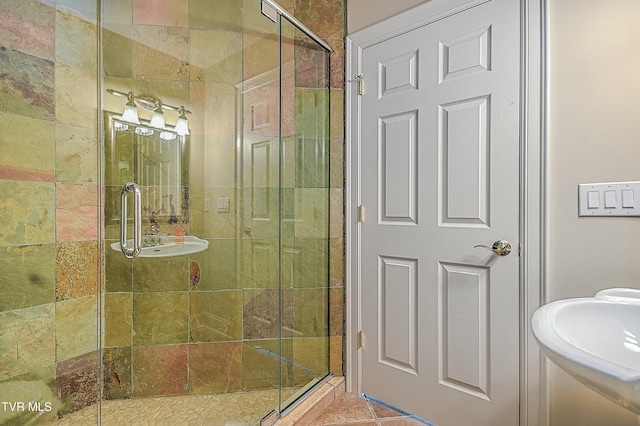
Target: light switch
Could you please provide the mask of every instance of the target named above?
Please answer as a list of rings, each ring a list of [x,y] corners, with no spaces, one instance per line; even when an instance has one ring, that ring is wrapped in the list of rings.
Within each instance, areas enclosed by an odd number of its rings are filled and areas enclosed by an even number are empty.
[[[604,191],[604,200],[605,208],[610,209],[614,209],[617,207],[616,196],[616,191],[614,190],[606,190],[608,191]]]
[[[640,194],[640,181],[631,181],[627,182],[587,183],[578,185],[578,215],[584,217],[613,217],[617,216],[626,217],[640,217],[640,201],[635,201],[636,194]]]
[[[588,201],[588,208],[591,209],[596,209],[600,207],[599,196],[599,195],[598,191],[589,191],[588,193],[587,191]]]
[[[217,212],[220,213],[228,213],[230,210],[230,201],[229,197],[219,197],[221,198],[217,198]]]
[[[633,208],[635,207],[634,198],[634,191],[632,190],[623,190],[622,193],[622,207],[625,208]]]

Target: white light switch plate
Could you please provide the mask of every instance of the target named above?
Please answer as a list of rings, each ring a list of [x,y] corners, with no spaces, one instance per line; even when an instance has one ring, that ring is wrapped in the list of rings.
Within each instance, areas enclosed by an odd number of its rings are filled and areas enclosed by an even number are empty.
[[[217,198],[217,212],[220,213],[228,213],[230,210],[230,201],[229,197],[219,197],[221,198]]]
[[[582,184],[578,185],[579,193],[579,216],[640,216],[640,181],[633,182],[622,182],[602,183]]]

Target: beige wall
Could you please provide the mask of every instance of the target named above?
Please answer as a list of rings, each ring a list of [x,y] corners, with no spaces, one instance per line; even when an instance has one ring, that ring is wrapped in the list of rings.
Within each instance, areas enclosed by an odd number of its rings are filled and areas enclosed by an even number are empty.
[[[579,183],[640,180],[640,25],[640,3],[634,0],[619,0],[603,2],[591,0],[550,0],[551,89],[550,164],[550,246],[548,295],[551,300],[570,297],[589,296],[603,288],[615,286],[640,287],[640,269],[638,265],[640,249],[640,218],[578,218],[577,213],[577,187]],[[553,366],[551,373],[551,425],[636,425],[635,416],[598,396]]]
[[[605,2],[592,0],[548,0],[550,16],[550,78],[551,86],[550,109],[550,206],[549,213],[550,241],[548,295],[549,300],[571,297],[589,296],[603,288],[615,286],[640,287],[640,218],[579,218],[577,214],[577,187],[579,183],[640,180],[640,50],[640,3],[636,0],[613,0]],[[552,365],[550,373],[550,426],[579,425],[583,426],[610,425],[617,426],[638,425],[635,416],[588,389]],[[381,0],[349,0],[347,4],[349,34],[422,2],[418,0],[405,0],[391,3]]]
[[[386,0],[347,0],[347,32],[350,34],[390,17],[428,0],[396,0],[392,1]]]

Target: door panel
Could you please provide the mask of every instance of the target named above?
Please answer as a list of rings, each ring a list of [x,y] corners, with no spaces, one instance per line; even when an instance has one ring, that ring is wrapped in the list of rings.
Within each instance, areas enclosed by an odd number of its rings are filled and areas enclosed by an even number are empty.
[[[368,212],[361,226],[361,317],[364,342],[362,353],[362,384],[364,393],[413,413],[440,426],[478,425],[518,425],[519,357],[519,266],[517,250],[504,258],[477,246],[503,239],[518,243],[519,217],[519,4],[506,0],[493,0],[364,49],[361,67],[367,85],[361,100],[362,174],[361,200]]]

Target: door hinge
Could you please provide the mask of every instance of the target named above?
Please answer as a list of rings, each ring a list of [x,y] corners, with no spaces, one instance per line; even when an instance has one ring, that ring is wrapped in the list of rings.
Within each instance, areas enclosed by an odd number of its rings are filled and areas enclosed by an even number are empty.
[[[522,244],[520,243],[518,243],[518,256],[520,256],[522,252]]]
[[[364,344],[364,338],[363,331],[358,331],[357,336],[357,348],[363,348]]]
[[[363,95],[365,90],[365,86],[364,77],[361,73],[360,75],[356,76],[356,79],[358,83],[358,95]]]
[[[363,222],[365,219],[365,208],[363,205],[359,205],[358,208],[358,222]]]

